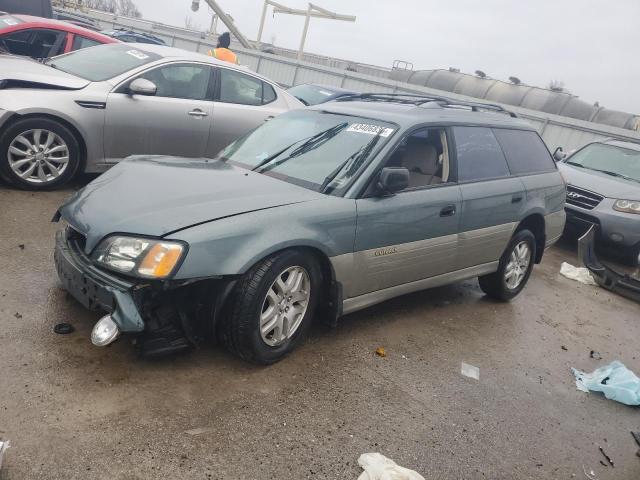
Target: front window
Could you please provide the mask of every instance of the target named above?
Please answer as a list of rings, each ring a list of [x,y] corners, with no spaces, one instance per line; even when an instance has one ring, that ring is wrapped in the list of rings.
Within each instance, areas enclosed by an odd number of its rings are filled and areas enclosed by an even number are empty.
[[[318,111],[298,110],[280,115],[229,146],[220,153],[221,158],[243,167],[318,191],[339,195],[344,192],[350,183],[397,129],[395,125],[382,121]]]
[[[640,151],[609,145],[595,143],[587,146],[567,159],[565,163],[578,167],[601,172],[612,176],[634,181],[640,183]]]
[[[128,71],[162,58],[160,55],[135,48],[130,45],[113,44],[104,45],[89,49],[83,49],[49,60],[45,63],[57,69],[94,82],[107,80],[122,74]]]

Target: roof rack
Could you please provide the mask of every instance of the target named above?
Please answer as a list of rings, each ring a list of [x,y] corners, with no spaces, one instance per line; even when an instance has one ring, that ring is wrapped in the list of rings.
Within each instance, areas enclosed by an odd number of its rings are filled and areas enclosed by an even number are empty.
[[[427,104],[434,104],[442,108],[451,108],[468,109],[473,112],[484,111],[489,111],[508,114],[510,117],[517,118],[515,113],[506,109],[499,105],[479,102],[471,102],[455,100],[446,97],[415,94],[366,93],[354,94],[341,97],[334,101],[365,101],[388,102],[406,104],[410,104],[420,106]]]

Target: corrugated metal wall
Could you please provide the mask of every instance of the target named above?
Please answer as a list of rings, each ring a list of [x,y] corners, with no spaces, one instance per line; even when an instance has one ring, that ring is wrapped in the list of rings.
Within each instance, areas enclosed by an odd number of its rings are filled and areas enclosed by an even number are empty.
[[[242,64],[284,86],[291,86],[304,83],[319,83],[370,92],[432,94],[467,101],[479,101],[475,98],[386,78],[389,70],[373,66],[363,66],[369,75],[347,70],[347,62],[338,60],[339,69],[318,63],[322,57],[309,54],[304,58],[317,57],[310,61],[298,62],[295,58],[265,53],[255,50],[247,50],[234,46]],[[534,124],[551,150],[560,145],[567,151],[580,147],[589,142],[611,137],[640,143],[640,132],[574,119],[530,109],[508,105],[502,105]],[[123,27],[151,33],[163,39],[169,45],[191,51],[206,53],[214,44],[211,39],[206,38],[202,33],[126,17],[118,17],[102,12],[90,11],[90,16],[101,23],[104,29]],[[440,74],[444,86],[453,80],[446,75],[447,71],[430,71],[423,74],[428,75]],[[466,85],[464,90],[468,92],[471,85]],[[477,88],[483,87],[479,83]],[[436,84],[430,81],[431,86]]]

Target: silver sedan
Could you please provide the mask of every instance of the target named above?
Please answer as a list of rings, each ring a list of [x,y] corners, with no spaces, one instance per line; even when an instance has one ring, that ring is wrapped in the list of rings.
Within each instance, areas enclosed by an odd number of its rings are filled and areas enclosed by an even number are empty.
[[[17,186],[32,189],[49,189],[62,185],[80,171],[101,172],[129,155],[169,155],[185,157],[211,157],[229,143],[281,112],[302,107],[301,103],[274,83],[242,67],[219,61],[204,55],[163,46],[115,44],[92,47],[51,59],[44,63],[8,55],[0,55],[0,176]]]

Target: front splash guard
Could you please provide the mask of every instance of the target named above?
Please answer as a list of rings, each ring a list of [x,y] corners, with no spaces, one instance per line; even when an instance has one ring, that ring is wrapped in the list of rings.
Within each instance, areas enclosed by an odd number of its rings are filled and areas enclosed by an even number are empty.
[[[597,226],[593,225],[589,229],[578,241],[578,253],[579,257],[585,266],[592,274],[596,282],[602,287],[640,303],[640,280],[634,278],[627,274],[622,274],[600,263],[595,252],[595,239]]]

